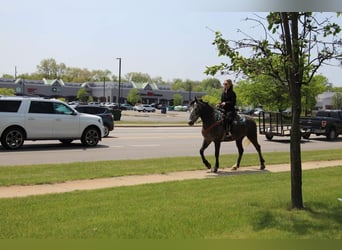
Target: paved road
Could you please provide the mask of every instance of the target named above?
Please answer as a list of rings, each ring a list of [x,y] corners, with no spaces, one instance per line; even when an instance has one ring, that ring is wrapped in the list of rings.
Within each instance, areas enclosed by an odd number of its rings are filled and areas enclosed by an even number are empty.
[[[201,127],[137,127],[133,128],[123,127],[117,127],[111,133],[109,138],[104,138],[97,147],[91,148],[84,148],[78,140],[70,146],[65,146],[57,141],[40,141],[34,142],[26,141],[22,149],[15,151],[10,151],[4,150],[0,145],[0,166],[8,166],[34,164],[51,163],[84,162],[102,160],[129,159],[157,158],[162,157],[187,156],[199,156],[199,149],[202,142]],[[302,150],[310,150],[342,148],[342,137],[333,142],[326,141],[324,137],[314,137],[310,140],[302,140]],[[275,137],[272,141],[268,141],[263,135],[258,137],[263,152],[289,151],[289,137]],[[224,142],[221,148],[221,154],[237,154],[237,150],[234,142]],[[214,148],[211,144],[206,151],[207,156],[214,154]],[[251,145],[244,151],[247,153],[255,153],[255,148]]]

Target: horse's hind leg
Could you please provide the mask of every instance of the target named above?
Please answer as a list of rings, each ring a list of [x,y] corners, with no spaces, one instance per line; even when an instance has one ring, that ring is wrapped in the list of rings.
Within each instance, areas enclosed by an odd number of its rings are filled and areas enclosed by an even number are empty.
[[[211,165],[207,160],[204,155],[204,152],[206,148],[210,145],[211,141],[206,141],[204,138],[202,145],[202,147],[200,149],[200,153],[202,160],[202,161],[207,168],[210,169],[211,169]]]
[[[248,136],[248,139],[251,141],[258,153],[260,162],[260,170],[261,170],[265,169],[265,165],[264,163],[265,161],[262,155],[261,151],[261,147],[258,142],[257,139],[257,134],[256,134],[252,136]]]
[[[237,170],[238,167],[239,169],[240,164],[244,151],[242,143],[242,139],[244,138],[241,138],[236,140],[236,145],[238,149],[238,154],[239,152],[238,158],[236,163],[232,168],[232,170]]]
[[[220,151],[221,141],[216,141],[214,142],[215,144],[215,166],[213,171],[212,172],[216,173],[218,171],[219,165],[219,157]]]

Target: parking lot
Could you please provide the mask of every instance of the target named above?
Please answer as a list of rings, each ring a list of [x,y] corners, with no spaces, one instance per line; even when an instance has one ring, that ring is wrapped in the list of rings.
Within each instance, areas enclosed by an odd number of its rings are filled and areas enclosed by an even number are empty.
[[[162,111],[157,109],[156,112],[141,112],[130,110],[126,110],[122,111],[121,116],[121,121],[123,122],[127,121],[144,122],[146,121],[151,122],[159,122],[182,123],[186,124],[188,120],[190,112],[178,111],[167,111],[165,115],[160,112]]]

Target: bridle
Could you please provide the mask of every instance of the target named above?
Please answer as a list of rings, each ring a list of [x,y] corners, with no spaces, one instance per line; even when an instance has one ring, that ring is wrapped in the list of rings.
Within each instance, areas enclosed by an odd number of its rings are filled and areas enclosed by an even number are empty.
[[[191,123],[193,124],[200,116],[200,108],[199,108],[197,103],[195,107],[194,105],[193,111],[191,112],[189,124]],[[221,124],[225,120],[222,118],[213,123],[208,127],[206,129],[202,128],[202,135],[204,136],[208,134],[212,129]],[[195,119],[193,118],[191,117],[195,117]]]

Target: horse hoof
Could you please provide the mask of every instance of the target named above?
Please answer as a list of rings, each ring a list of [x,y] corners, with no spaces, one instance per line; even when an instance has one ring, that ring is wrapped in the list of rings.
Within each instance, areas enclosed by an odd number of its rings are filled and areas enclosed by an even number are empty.
[[[231,170],[235,170],[239,169],[235,166],[231,168]]]
[[[260,170],[264,170],[265,168],[265,166],[263,164],[260,168]]]
[[[212,173],[217,173],[218,169],[219,168],[214,168],[212,171]]]

